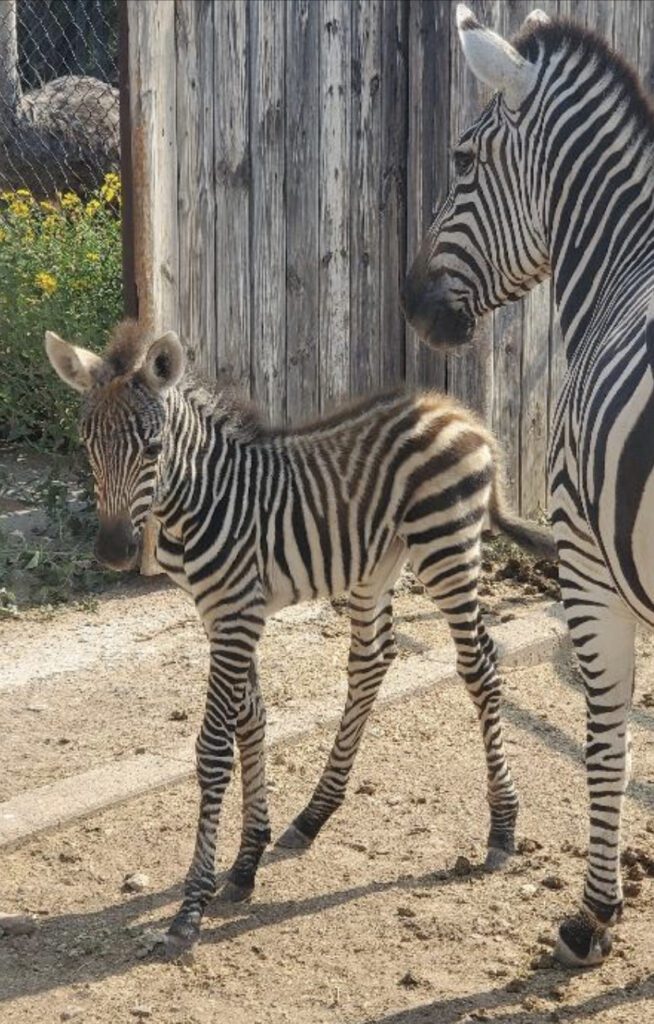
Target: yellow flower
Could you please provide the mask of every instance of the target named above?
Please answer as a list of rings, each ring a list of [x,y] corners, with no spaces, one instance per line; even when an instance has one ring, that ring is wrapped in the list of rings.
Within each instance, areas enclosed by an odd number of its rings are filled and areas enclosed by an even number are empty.
[[[87,252],[86,257],[89,262],[94,263],[100,263],[100,255],[96,252]]]
[[[44,219],[42,224],[43,228],[46,232],[54,231],[59,228],[61,222],[59,217],[54,214],[50,214]]]
[[[119,176],[114,173],[108,173],[105,177],[104,182],[99,191],[101,197],[105,203],[110,203],[120,198],[121,186],[121,182]]]
[[[24,218],[29,216],[30,210],[28,203],[21,199],[14,199],[10,202],[9,211],[15,216],[19,218]]]
[[[41,210],[48,213],[52,213],[56,212],[57,208],[51,201],[45,200],[40,202],[40,206]]]
[[[97,199],[91,199],[86,205],[85,209],[87,217],[91,218],[99,211],[101,210],[102,206],[101,202]]]
[[[81,200],[79,196],[72,192],[67,192],[62,195],[60,199],[61,205],[65,210],[73,210],[78,209],[81,205]]]
[[[24,188],[16,190],[15,195],[26,198],[31,199],[33,198],[30,191]]]
[[[35,283],[42,291],[46,295],[51,295],[57,290],[57,282],[55,277],[46,272],[38,272],[35,277]]]

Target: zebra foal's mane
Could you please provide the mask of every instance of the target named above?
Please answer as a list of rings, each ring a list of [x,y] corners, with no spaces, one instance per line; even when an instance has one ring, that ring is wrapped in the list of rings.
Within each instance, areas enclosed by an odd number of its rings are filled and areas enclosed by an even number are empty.
[[[619,53],[613,49],[599,34],[563,17],[547,23],[540,22],[526,25],[511,41],[521,55],[532,62],[537,62],[541,48],[546,60],[557,51],[578,52],[588,61],[594,60],[612,75],[607,81],[607,88],[611,90],[617,84],[621,88],[627,111],[632,115],[638,126],[654,140],[654,104],[651,97],[645,90],[637,74]]]

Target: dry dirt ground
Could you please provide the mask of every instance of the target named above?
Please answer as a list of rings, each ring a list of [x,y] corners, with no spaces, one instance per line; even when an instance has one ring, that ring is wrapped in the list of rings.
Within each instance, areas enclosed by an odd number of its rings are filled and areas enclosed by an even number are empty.
[[[164,928],[177,906],[194,836],[197,796],[193,781],[159,791],[33,840],[0,857],[0,910],[35,913],[39,924],[33,935],[0,938],[0,1021],[36,1024],[62,1020],[108,1024],[144,1020],[181,1024],[450,1024],[485,1020],[514,1024],[591,1020],[600,1024],[654,1024],[654,880],[632,862],[654,856],[654,643],[642,637],[633,723],[634,776],[626,803],[624,841],[633,854],[625,871],[632,887],[613,956],[602,968],[587,972],[567,972],[551,964],[548,951],[554,924],[580,894],[586,829],[585,785],[582,765],[583,699],[569,654],[563,651],[552,664],[504,671],[507,746],[522,799],[521,850],[505,873],[487,877],[481,872],[487,823],[482,749],[473,710],[461,686],[453,684],[373,713],[354,773],[349,798],[310,851],[300,857],[266,857],[252,903],[234,909],[212,904],[193,960],[170,964],[154,946],[148,930]],[[0,625],[1,799],[139,751],[166,752],[196,731],[203,700],[207,645],[184,596],[157,583],[136,583],[102,600],[97,611],[64,610],[48,621],[35,614]],[[262,653],[262,679],[270,714],[315,700],[343,676],[347,646],[347,618],[324,602],[271,621]],[[300,741],[271,750],[268,774],[274,833],[278,834],[309,797],[331,742],[333,731],[318,727]],[[397,599],[400,658],[450,643],[433,605],[405,579]],[[510,583],[494,582],[486,596],[489,627],[508,616],[532,613],[539,599]],[[220,865],[227,867],[236,848],[239,827],[238,782],[230,788],[221,826]],[[134,870],[148,873],[150,886],[141,895],[122,892],[123,877]]]

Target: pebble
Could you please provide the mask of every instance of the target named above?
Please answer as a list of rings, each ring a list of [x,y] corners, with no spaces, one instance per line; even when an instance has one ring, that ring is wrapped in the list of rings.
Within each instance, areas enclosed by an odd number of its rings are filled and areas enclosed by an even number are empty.
[[[27,711],[38,713],[47,710],[48,705],[44,704],[39,704],[35,703],[33,704],[29,704],[24,707]]]
[[[10,913],[8,914],[0,914],[0,934],[10,936],[24,936],[33,934],[37,927],[37,923],[35,919],[32,915],[17,913]]]
[[[135,872],[125,876],[122,887],[122,891],[133,892],[142,892],[150,886],[150,880],[147,874],[140,872]]]
[[[514,620],[518,617],[514,613],[510,612],[506,612],[500,615],[500,623],[507,623]]]
[[[72,1007],[63,1010],[60,1015],[60,1021],[67,1021],[75,1019],[83,1014],[83,1009],[79,1007]]]
[[[645,876],[645,871],[640,863],[636,863],[631,866],[628,871],[628,877],[633,881],[641,881]]]
[[[526,981],[522,978],[513,978],[506,984],[505,989],[507,992],[514,993],[518,993],[524,990],[526,986]]]
[[[398,984],[406,988],[414,988],[419,987],[420,983],[419,979],[409,970],[403,976],[399,981]]]
[[[188,718],[188,714],[185,710],[181,709],[174,709],[169,716],[169,720],[174,721],[186,721]]]
[[[554,875],[544,877],[541,883],[545,888],[552,890],[560,890],[564,888],[566,883],[560,876]]]
[[[453,870],[455,875],[462,876],[470,875],[472,871],[472,865],[469,859],[462,855],[456,858]]]
[[[542,848],[542,845],[536,840],[524,837],[519,840],[517,846],[517,852],[520,854],[531,854]]]
[[[147,1005],[138,1005],[130,1008],[130,1013],[134,1016],[140,1018],[147,1018],[152,1016],[152,1008]]]
[[[520,894],[523,898],[531,898],[536,894],[538,890],[538,886],[532,883],[526,883],[521,886],[519,890]]]
[[[399,796],[391,796],[386,801],[389,806],[398,806],[402,802],[402,798]]]
[[[414,910],[407,906],[399,906],[396,912],[399,917],[408,918],[415,918],[416,914]]]
[[[642,890],[642,883],[635,881],[629,881],[623,884],[623,890],[625,897],[632,898],[639,896]]]
[[[551,954],[543,952],[532,958],[530,965],[531,970],[550,970],[554,965]]]
[[[542,945],[550,947],[554,947],[556,944],[556,937],[552,933],[548,932],[541,932],[538,937],[538,942]]]
[[[373,782],[367,781],[363,781],[358,787],[356,791],[357,794],[368,795],[374,795],[376,791],[376,787]]]

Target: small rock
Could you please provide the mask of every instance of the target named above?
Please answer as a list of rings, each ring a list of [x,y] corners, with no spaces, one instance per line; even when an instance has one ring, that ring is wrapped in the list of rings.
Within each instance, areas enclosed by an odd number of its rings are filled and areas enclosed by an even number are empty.
[[[45,704],[41,704],[36,703],[32,704],[25,705],[25,709],[31,712],[38,713],[45,711],[49,706]]]
[[[397,908],[396,912],[399,917],[406,918],[416,918],[416,913],[410,907],[406,906],[401,906]]]
[[[152,1008],[147,1005],[138,1005],[130,1008],[130,1013],[134,1016],[140,1018],[149,1018],[152,1014]]]
[[[520,854],[532,854],[543,847],[537,840],[524,837],[517,842],[517,852]]]
[[[506,612],[500,615],[500,623],[506,623],[514,620],[518,617],[514,613],[510,612]]]
[[[81,857],[77,854],[71,851],[61,851],[59,854],[59,861],[63,863],[74,863],[80,861]]]
[[[538,942],[542,945],[550,947],[554,947],[557,941],[556,936],[549,932],[541,932],[538,937]]]
[[[560,890],[564,888],[566,883],[560,876],[552,875],[551,876],[547,876],[540,882],[544,887],[551,890]]]
[[[642,885],[640,882],[632,881],[627,881],[623,887],[623,891],[626,898],[634,898],[640,895],[642,890]]]
[[[514,978],[507,983],[505,987],[506,991],[512,993],[518,993],[524,990],[526,986],[526,980],[522,978]]]
[[[83,1009],[80,1007],[71,1007],[63,1010],[60,1015],[60,1021],[67,1021],[75,1019],[83,1014]]]
[[[150,883],[149,876],[140,872],[136,872],[125,876],[122,887],[122,890],[128,892],[142,892],[149,887]]]
[[[538,890],[538,886],[532,883],[526,883],[519,887],[520,894],[523,898],[527,899],[532,897],[536,894]]]
[[[28,914],[14,913],[8,914],[0,914],[0,934],[10,936],[24,936],[33,934],[37,927],[37,923],[33,916]]]
[[[146,753],[146,747],[144,746],[139,746],[135,748],[134,753],[137,755],[142,755]]]
[[[470,861],[467,857],[461,855],[456,858],[453,870],[454,874],[458,876],[466,876],[471,874],[472,870],[472,865]]]
[[[356,794],[369,795],[374,795],[376,791],[376,787],[373,782],[367,781],[363,781],[356,790]]]
[[[651,834],[654,834],[654,818],[648,820],[645,827],[647,832]]]
[[[386,801],[389,806],[398,806],[402,802],[402,798],[399,796],[391,796]]]
[[[171,712],[169,716],[169,720],[174,721],[186,721],[188,718],[188,714],[185,710],[181,709],[176,709]]]
[[[551,954],[543,952],[532,958],[530,962],[530,970],[546,970],[551,969],[554,965]]]
[[[633,881],[641,881],[645,876],[645,871],[640,863],[637,863],[630,866],[628,870],[628,877]]]
[[[621,858],[622,864],[626,866],[632,866],[636,865],[639,861],[638,853],[634,849],[630,848],[626,848],[622,853]]]
[[[72,742],[69,738],[65,737],[62,737],[57,740],[58,745],[62,746],[70,744]]]
[[[565,985],[556,985],[551,988],[549,993],[551,997],[559,1001],[565,999],[567,992]]]
[[[415,988],[419,987],[421,983],[419,979],[409,970],[405,974],[399,981],[398,984],[403,987],[408,988]]]

